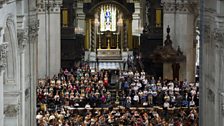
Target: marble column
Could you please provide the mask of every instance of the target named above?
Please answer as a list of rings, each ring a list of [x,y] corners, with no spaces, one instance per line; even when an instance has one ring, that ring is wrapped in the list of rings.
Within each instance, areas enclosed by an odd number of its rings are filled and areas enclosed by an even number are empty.
[[[200,47],[202,50],[201,54],[202,58],[202,66],[199,67],[202,71],[201,76],[200,74],[201,79],[200,86],[200,109],[201,113],[199,113],[202,120],[200,120],[200,125],[207,126],[222,126],[224,123],[224,93],[223,78],[224,70],[223,72],[224,60],[223,56],[224,44],[224,20],[223,18],[224,14],[222,10],[221,12],[223,13],[219,13],[220,9],[224,7],[220,5],[223,4],[224,6],[224,2],[220,3],[222,1],[218,1],[204,0],[204,8],[203,15],[201,15],[203,18],[201,22],[203,21],[201,32],[202,38],[200,38],[202,42],[202,46]]]
[[[180,63],[180,65],[179,80],[183,80],[186,79],[190,82],[194,82],[195,80],[195,64],[194,60],[195,56],[193,53],[194,53],[194,44],[193,46],[194,40],[194,29],[195,14],[193,10],[194,10],[197,3],[195,2],[189,2],[186,0],[181,0],[183,1],[177,0],[164,0],[162,1],[163,5],[163,13],[164,11],[163,20],[164,18],[163,27],[163,37],[165,41],[166,37],[166,29],[169,24],[171,30],[170,35],[173,42],[173,46],[176,50],[177,49],[179,45],[182,52],[183,50],[183,53],[186,57],[186,61]],[[164,64],[163,76],[168,78],[169,79],[173,79],[172,74],[172,69],[171,64]]]
[[[127,20],[127,23],[128,27],[127,32],[128,38],[127,39],[128,45],[128,49],[133,49],[133,43],[132,38],[133,40],[132,34],[132,30],[133,32],[132,27],[132,20]]]
[[[25,98],[25,93],[26,87],[25,80],[26,76],[25,69],[26,64],[25,61],[25,54],[28,38],[28,30],[26,29],[18,29],[17,32],[18,43],[20,55],[20,69],[21,75],[20,73],[21,78],[20,80],[21,86],[21,90],[22,94],[21,99],[21,120],[22,120],[21,124],[25,126],[27,121],[28,123],[30,120],[26,118],[26,113],[30,113],[29,112],[25,110],[26,105]]]
[[[141,3],[136,1],[134,4],[135,10],[135,11],[132,16],[132,35],[139,36],[140,35],[139,32],[139,27],[140,29],[142,25],[140,24],[142,23],[141,19],[142,13],[141,12],[142,8],[141,7]]]
[[[145,6],[146,2],[145,0],[141,0],[139,1],[135,1],[134,4],[135,7],[135,11],[132,16],[132,35],[137,37],[139,38],[138,47],[140,44],[140,38],[143,28],[143,24],[145,20]]]
[[[45,1],[46,2],[39,2],[38,5],[38,18],[40,22],[40,29],[38,33],[39,34],[38,39],[38,68],[41,68],[41,71],[38,71],[38,78],[44,78],[47,76],[54,77],[52,76],[56,74],[60,71],[61,63],[61,35],[60,30],[61,32],[61,28],[60,17],[61,19],[60,12],[60,7],[62,4],[62,0],[49,0],[49,2]]]
[[[29,98],[30,100],[29,102],[25,101],[27,103],[31,102],[30,103],[30,104],[26,106],[30,107],[30,112],[28,114],[30,113],[30,124],[32,125],[36,125],[36,120],[34,116],[32,115],[36,115],[36,92],[37,76],[38,67],[37,63],[39,59],[38,58],[38,38],[39,22],[37,19],[37,18],[34,14],[33,16],[30,20],[28,32],[28,37],[29,37],[28,41],[29,47],[29,54],[30,68],[29,75],[30,73],[29,83],[30,81],[28,88],[25,89],[25,98]],[[38,69],[42,70],[41,68]],[[27,116],[26,118],[28,118]]]
[[[4,72],[2,71],[0,71],[0,125],[3,126],[4,126],[4,101],[3,86],[3,76]]]
[[[77,27],[81,29],[82,30],[86,28],[85,15],[83,11],[83,5],[85,1],[83,1],[79,0],[77,3],[77,8],[76,12],[77,16],[76,19],[77,23]],[[84,36],[85,32],[81,31],[82,32],[78,34],[83,34]]]

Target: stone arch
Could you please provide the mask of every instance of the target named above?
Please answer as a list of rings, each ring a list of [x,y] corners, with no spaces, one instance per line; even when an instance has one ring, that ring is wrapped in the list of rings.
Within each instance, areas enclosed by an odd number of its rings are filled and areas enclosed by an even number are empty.
[[[6,19],[5,22],[5,26],[3,28],[3,44],[6,43],[7,43],[7,54],[5,70],[4,75],[4,84],[15,84],[21,81],[17,80],[19,79],[19,62],[18,53],[17,49],[18,49],[17,39],[15,22],[13,18],[14,16],[9,14]]]
[[[100,2],[96,4],[89,9],[86,14],[88,17],[94,16],[95,12],[96,14],[97,9],[100,5],[109,4],[117,5],[116,6],[117,8],[122,11],[124,15],[122,15],[126,18],[132,18],[132,13],[134,12],[130,12],[127,8],[128,7],[126,7],[122,4],[116,1],[104,1]]]

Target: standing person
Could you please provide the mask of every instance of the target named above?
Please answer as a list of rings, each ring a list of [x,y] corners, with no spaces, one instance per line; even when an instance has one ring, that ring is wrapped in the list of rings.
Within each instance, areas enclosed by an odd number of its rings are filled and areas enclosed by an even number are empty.
[[[139,100],[140,100],[138,94],[136,92],[133,98],[133,103],[134,101],[133,105],[135,106],[138,106]]]
[[[104,80],[103,84],[106,89],[107,89],[109,84],[108,75],[105,74],[104,79]]]
[[[176,77],[177,80],[179,80],[179,76],[180,64],[176,62],[177,63],[173,63],[172,65],[173,75],[173,79],[174,81]]]
[[[128,96],[126,98],[126,108],[130,108],[131,106],[131,98],[132,97]]]
[[[164,117],[167,117],[168,111],[168,107],[169,109],[170,105],[168,101],[169,100],[166,100],[163,105],[164,115]]]

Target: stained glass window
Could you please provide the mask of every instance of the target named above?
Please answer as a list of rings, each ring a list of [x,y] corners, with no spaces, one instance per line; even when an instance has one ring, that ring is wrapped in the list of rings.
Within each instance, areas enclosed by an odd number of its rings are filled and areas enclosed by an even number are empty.
[[[115,6],[109,5],[102,5],[100,11],[100,31],[116,31],[116,14],[117,16],[116,12],[117,14],[116,10],[117,11]]]

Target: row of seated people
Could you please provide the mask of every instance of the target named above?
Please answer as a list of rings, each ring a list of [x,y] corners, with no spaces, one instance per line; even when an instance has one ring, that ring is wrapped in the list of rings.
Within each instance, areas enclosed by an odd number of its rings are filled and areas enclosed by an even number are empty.
[[[84,65],[82,68],[78,68],[77,70],[73,72],[69,72],[66,70],[58,74],[58,76],[54,76],[53,79],[41,80],[37,88],[37,103],[40,103],[47,104],[51,107],[58,107],[62,105],[69,106],[83,107],[85,106],[87,102],[95,103],[95,106],[100,107],[98,106],[104,105],[110,101],[110,92],[107,91],[108,83],[107,73],[102,73],[102,75],[92,75],[88,66]],[[97,79],[100,77],[102,79]]]
[[[135,106],[139,107],[140,106],[148,107],[149,106],[158,106],[162,107],[165,112],[170,108],[177,107],[189,107],[198,105],[198,85],[193,83],[191,84],[185,81],[182,85],[177,81],[169,81],[160,79],[156,81],[153,77],[151,78],[147,78],[144,72],[138,73],[139,72],[128,71],[120,72],[120,78],[117,82],[120,88],[119,89],[114,96],[108,88],[109,84],[109,71],[104,71],[96,72],[92,73],[88,65],[84,65],[69,71],[66,69],[58,74],[58,76],[54,76],[53,78],[39,81],[39,85],[37,87],[37,108],[45,113],[47,111],[51,111],[55,112],[59,109],[65,107],[70,107],[74,108],[83,107],[105,107],[109,108],[117,106],[122,106],[128,108]]]
[[[107,90],[103,81],[99,81],[95,83],[94,81],[89,83],[87,80],[82,80],[82,76],[80,81],[75,81],[75,84],[63,82],[59,81],[55,84],[55,81],[51,81],[51,83],[43,83],[42,81],[37,89],[38,99],[38,103],[50,104],[55,105],[64,105],[69,106],[84,107],[88,103],[94,107],[108,107],[108,105],[114,104],[121,105],[126,107],[137,106],[156,106],[154,105],[167,107],[184,106],[186,107],[191,106],[198,106],[199,98],[198,87],[194,84],[185,85],[180,87],[179,85],[171,82],[161,84],[159,81],[155,84],[147,82],[147,79],[143,80],[144,81],[138,80],[131,80],[128,78],[130,82],[127,81],[127,79],[120,81],[121,87],[121,91],[117,94],[116,98],[111,96],[110,90]]]
[[[165,111],[162,109],[157,108],[153,109],[128,109],[122,108],[124,109],[114,108],[109,108],[81,109],[71,109],[62,107],[56,111],[52,110],[43,111],[41,110],[37,111],[36,120],[37,118],[37,125],[42,126],[50,125],[55,126],[108,126],[112,125],[119,126],[169,126],[183,126],[181,125],[188,126],[192,125],[197,126],[198,124],[198,110],[193,108],[191,109],[186,108],[184,109],[177,109],[170,111]]]
[[[160,78],[156,81],[153,76],[149,79],[146,77],[144,72],[139,73],[139,72],[132,73],[134,72],[131,71],[127,72],[125,71],[121,73],[119,82],[121,91],[122,91],[119,96],[122,100],[121,100],[124,106],[125,103],[127,107],[133,105],[137,106],[141,105],[146,106],[155,106],[155,105],[167,107],[178,107],[182,106],[187,107],[192,106],[192,107],[200,105],[199,104],[199,84],[197,83],[188,83],[187,81],[181,82],[177,81],[163,80]]]

